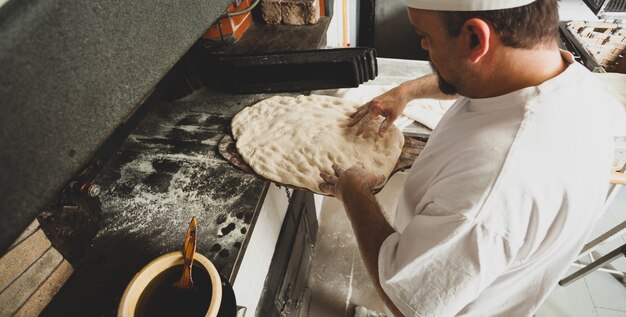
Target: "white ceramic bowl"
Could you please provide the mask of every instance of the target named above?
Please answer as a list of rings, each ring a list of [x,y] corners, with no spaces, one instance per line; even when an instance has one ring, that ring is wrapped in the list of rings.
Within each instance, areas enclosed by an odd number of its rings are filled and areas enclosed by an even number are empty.
[[[121,299],[118,309],[117,317],[128,317],[135,316],[135,311],[143,292],[152,280],[161,273],[171,268],[179,265],[183,265],[184,261],[182,252],[178,251],[165,254],[157,258],[148,264],[139,272],[135,275],[127,287]],[[196,252],[194,255],[194,265],[202,267],[208,272],[211,282],[212,294],[206,317],[216,317],[219,310],[222,298],[222,289],[221,280],[218,272],[210,260],[209,260],[201,254]]]

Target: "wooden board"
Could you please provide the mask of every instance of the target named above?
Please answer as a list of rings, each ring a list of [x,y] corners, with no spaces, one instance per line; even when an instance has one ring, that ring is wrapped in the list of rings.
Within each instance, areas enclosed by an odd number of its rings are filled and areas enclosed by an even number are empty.
[[[425,146],[426,142],[411,137],[405,136],[405,142],[401,154],[397,163],[389,177],[390,178],[397,172],[404,170],[412,166],[413,163]],[[263,178],[259,175],[255,173],[253,169],[247,164],[237,150],[236,146],[236,142],[231,135],[225,135],[220,141],[218,148],[220,153],[225,159],[238,168],[246,172],[257,176]],[[310,191],[310,190],[303,188],[274,182],[279,185],[294,189]],[[376,193],[382,189],[382,187],[374,191]]]

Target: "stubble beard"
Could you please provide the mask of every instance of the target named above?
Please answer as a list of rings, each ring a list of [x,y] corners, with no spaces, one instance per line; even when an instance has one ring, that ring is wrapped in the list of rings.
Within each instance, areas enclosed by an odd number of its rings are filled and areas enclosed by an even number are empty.
[[[441,91],[445,94],[450,95],[454,95],[458,93],[458,89],[455,86],[444,79],[442,77],[435,65],[429,59],[429,62],[430,66],[436,75],[438,79],[438,86]]]

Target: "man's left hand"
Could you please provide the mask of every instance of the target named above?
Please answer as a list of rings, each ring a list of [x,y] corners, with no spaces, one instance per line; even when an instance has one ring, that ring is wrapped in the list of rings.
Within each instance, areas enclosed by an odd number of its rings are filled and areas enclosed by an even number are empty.
[[[323,192],[334,196],[339,200],[344,201],[346,193],[356,191],[365,191],[370,192],[378,187],[383,185],[385,181],[385,176],[376,174],[366,171],[364,167],[361,163],[359,163],[346,170],[341,166],[337,164],[333,164],[334,175],[323,172],[319,175],[324,179],[325,183],[320,184],[320,188]]]

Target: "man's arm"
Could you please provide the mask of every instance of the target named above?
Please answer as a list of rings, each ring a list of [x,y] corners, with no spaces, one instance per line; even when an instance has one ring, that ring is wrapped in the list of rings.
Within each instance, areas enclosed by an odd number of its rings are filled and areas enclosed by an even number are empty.
[[[358,165],[345,171],[341,167],[334,165],[336,175],[330,175],[325,173],[321,175],[327,183],[320,186],[322,190],[340,199],[343,203],[357,240],[361,256],[378,292],[389,310],[396,316],[403,316],[383,290],[379,280],[378,257],[380,248],[385,239],[395,232],[385,219],[381,209],[371,190],[381,183],[384,179],[366,172],[362,167]]]
[[[369,191],[353,191],[345,195],[343,203],[355,234],[361,255],[369,274],[386,306],[396,316],[403,316],[386,294],[380,284],[378,264],[378,256],[380,248],[382,244],[388,236],[395,232],[392,227],[388,224],[383,215],[380,207],[373,194]]]
[[[439,88],[438,77],[436,74],[432,73],[403,83],[398,87],[402,87],[409,101],[414,99],[421,98],[440,99],[442,100],[455,99],[459,97],[457,94],[451,95],[443,93]]]
[[[439,88],[437,75],[433,74],[429,74],[416,79],[405,82],[381,95],[374,98],[357,109],[357,111],[350,116],[349,128],[358,124],[357,135],[361,134],[370,123],[374,121],[378,116],[382,116],[386,118],[381,125],[379,129],[379,135],[382,136],[389,128],[402,112],[409,101],[420,98],[443,99],[453,99],[458,98],[458,95],[448,95],[443,93]]]

